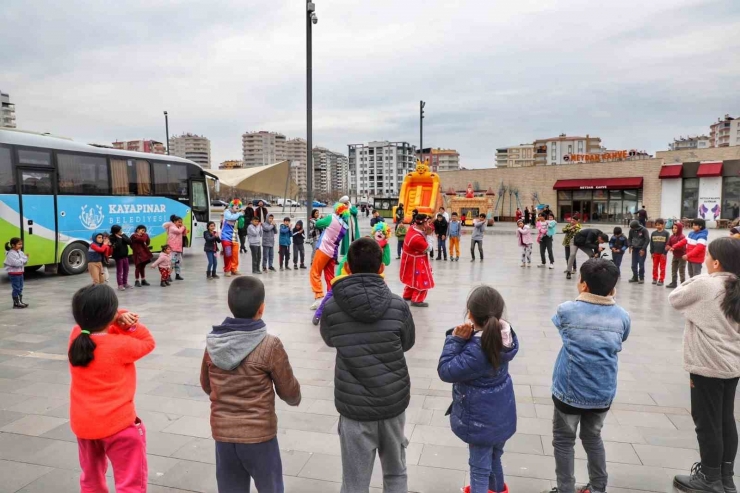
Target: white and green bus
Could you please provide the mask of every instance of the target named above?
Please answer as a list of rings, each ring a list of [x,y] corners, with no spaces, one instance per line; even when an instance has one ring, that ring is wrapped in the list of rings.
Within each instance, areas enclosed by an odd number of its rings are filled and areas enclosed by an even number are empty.
[[[66,274],[79,274],[87,269],[87,251],[92,236],[98,232],[109,231],[114,224],[122,226],[124,233],[131,234],[139,224],[147,226],[152,252],[160,251],[167,238],[162,226],[173,214],[182,217],[190,233],[185,241],[189,245],[194,237],[201,237],[209,217],[209,199],[207,177],[217,179],[192,161],[171,156],[127,151],[78,143],[68,139],[15,130],[0,129],[0,243],[5,243],[13,237],[22,237],[25,252],[29,254],[28,270],[44,266],[53,273],[57,269]]]

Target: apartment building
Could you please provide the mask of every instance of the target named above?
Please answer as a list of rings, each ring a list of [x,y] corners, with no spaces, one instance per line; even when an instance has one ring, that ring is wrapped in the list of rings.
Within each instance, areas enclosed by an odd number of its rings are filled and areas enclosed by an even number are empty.
[[[347,179],[348,157],[342,154],[322,147],[314,147],[313,152],[313,180],[315,193],[327,195],[331,194],[338,195],[346,193],[348,188],[347,183]]]
[[[219,164],[219,169],[235,169],[242,168],[243,166],[243,161],[239,160],[226,160]]]
[[[348,146],[348,188],[350,193],[368,195],[375,197],[392,197],[397,196],[406,173],[414,170],[416,162],[416,147],[406,142],[375,141],[365,144],[352,144]]]
[[[141,152],[159,154],[166,154],[166,148],[162,142],[152,140],[140,139],[141,140],[120,141],[116,141],[111,144],[114,148],[123,150]]]
[[[286,139],[285,135],[279,133],[264,131],[243,133],[242,138],[243,164],[246,168],[265,165],[272,164],[284,159],[286,155]]]
[[[676,139],[671,143],[669,143],[669,149],[673,151],[677,151],[710,148],[710,138],[704,134],[700,136],[692,136],[684,137],[682,136]]]
[[[430,148],[424,148],[422,152],[417,150],[415,154],[417,159],[424,161],[428,160],[430,168],[433,172],[452,171],[460,170],[460,155],[456,150],[452,149]]]
[[[0,127],[16,128],[15,105],[10,102],[10,98],[9,94],[4,92],[0,91]]]
[[[198,164],[203,168],[210,169],[211,148],[209,139],[205,137],[189,133],[185,133],[180,136],[171,137],[169,140],[170,155],[188,159]]]
[[[303,139],[297,138],[295,139],[289,139],[285,141],[285,149],[284,154],[277,153],[278,161],[286,159],[292,162],[291,173],[292,180],[298,185],[300,193],[305,193],[307,184],[307,142]]]
[[[561,134],[557,137],[543,139],[539,139],[534,142],[534,157],[536,166],[570,164],[580,162],[587,162],[586,159],[579,158],[573,159],[572,155],[583,156],[598,154],[602,154],[601,139],[598,137],[591,137],[587,133],[585,137],[577,136],[568,136],[565,134]]]
[[[535,165],[534,148],[534,144],[524,144],[517,146],[513,146],[505,148],[500,148],[496,150],[496,168],[517,167],[526,167]]]
[[[709,138],[710,142],[710,147],[729,147],[740,146],[740,119],[732,117],[727,113],[723,119],[718,119],[718,121],[710,126],[710,134]]]

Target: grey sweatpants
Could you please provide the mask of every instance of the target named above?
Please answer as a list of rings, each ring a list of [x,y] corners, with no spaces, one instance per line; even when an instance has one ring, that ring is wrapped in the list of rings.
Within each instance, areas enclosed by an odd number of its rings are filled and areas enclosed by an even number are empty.
[[[341,493],[368,493],[377,449],[380,460],[383,474],[383,493],[408,493],[406,459],[406,449],[408,442],[404,434],[405,412],[388,420],[361,422],[340,416],[338,431],[339,431],[343,471]]]

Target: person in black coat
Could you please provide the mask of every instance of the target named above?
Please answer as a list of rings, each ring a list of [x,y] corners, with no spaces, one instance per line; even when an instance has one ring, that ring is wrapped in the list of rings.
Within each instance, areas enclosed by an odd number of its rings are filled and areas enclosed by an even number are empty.
[[[572,278],[571,271],[572,273],[576,258],[577,252],[579,250],[586,254],[588,259],[595,257],[598,253],[599,235],[604,234],[599,229],[593,228],[589,228],[585,229],[581,229],[574,237],[573,241],[576,248],[571,254],[568,259],[568,264],[566,278],[570,279]]]
[[[442,213],[438,213],[436,218],[433,223],[435,235],[437,236],[437,247],[438,251],[436,260],[441,260],[443,255],[445,261],[447,261],[446,239],[448,231],[448,221],[444,217]]]
[[[340,415],[339,424],[343,474],[343,491],[368,491],[374,460],[374,450],[378,450],[384,474],[383,485],[389,491],[408,491],[405,457],[406,440],[404,436],[405,411],[410,401],[410,379],[404,353],[413,347],[415,340],[415,325],[409,308],[402,298],[392,293],[379,273],[382,268],[382,250],[373,238],[360,238],[349,246],[346,266],[351,274],[335,280],[332,288],[333,298],[326,303],[320,322],[320,333],[326,344],[336,349],[335,380],[335,406]]]
[[[129,262],[129,247],[132,243],[129,237],[123,233],[121,225],[112,225],[109,239],[112,249],[112,256],[115,261],[118,289],[123,290],[133,288],[128,284]]]

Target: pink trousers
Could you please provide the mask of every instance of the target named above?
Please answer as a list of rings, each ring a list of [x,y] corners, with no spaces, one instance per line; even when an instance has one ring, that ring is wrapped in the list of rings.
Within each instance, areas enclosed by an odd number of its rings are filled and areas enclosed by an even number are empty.
[[[107,463],[109,458],[113,468],[115,487],[117,493],[145,493],[147,489],[148,468],[146,454],[146,431],[143,423],[137,418],[135,423],[123,430],[111,436],[102,439],[92,440],[78,438],[79,460],[82,471],[80,477],[81,493],[108,493],[106,479]]]

